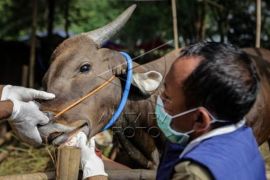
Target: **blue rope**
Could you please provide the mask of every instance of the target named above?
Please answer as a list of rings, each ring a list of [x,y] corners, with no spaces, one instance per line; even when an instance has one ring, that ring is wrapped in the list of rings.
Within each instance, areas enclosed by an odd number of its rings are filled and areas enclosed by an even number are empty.
[[[125,58],[125,59],[127,62],[127,76],[125,86],[121,100],[119,105],[116,111],[113,115],[112,117],[103,129],[103,131],[111,127],[117,120],[121,114],[124,108],[127,101],[130,90],[131,85],[132,81],[132,60],[130,56],[126,53],[124,52],[120,52]]]

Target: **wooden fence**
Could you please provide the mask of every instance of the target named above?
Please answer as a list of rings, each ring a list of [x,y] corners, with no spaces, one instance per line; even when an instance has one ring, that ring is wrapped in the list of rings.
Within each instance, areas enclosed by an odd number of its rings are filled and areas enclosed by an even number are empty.
[[[57,159],[56,171],[44,172],[37,173],[21,174],[14,175],[0,176],[0,180],[50,180],[54,179],[61,180],[74,180],[81,179],[82,175],[79,170],[80,158],[80,151],[78,148],[70,147],[60,147],[62,148],[58,148]],[[156,175],[156,171],[154,170],[136,169],[128,169],[122,170],[116,169],[118,170],[106,170],[106,173],[108,173],[109,179],[116,180],[140,180],[138,179],[150,180],[155,179]]]

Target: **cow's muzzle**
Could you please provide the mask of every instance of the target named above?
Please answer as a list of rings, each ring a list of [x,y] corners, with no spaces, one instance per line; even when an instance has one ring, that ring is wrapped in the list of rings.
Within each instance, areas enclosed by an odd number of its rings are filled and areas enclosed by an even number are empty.
[[[47,124],[38,128],[43,141],[43,143],[48,144],[59,145],[64,143],[72,136],[80,131],[84,132],[87,136],[89,133],[90,129],[86,120],[76,120],[76,126],[61,124],[56,122],[50,121],[51,122]]]

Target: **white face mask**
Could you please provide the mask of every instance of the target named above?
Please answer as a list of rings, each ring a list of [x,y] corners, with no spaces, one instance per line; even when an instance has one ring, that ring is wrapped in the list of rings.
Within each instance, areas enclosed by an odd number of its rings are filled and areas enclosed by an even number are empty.
[[[179,144],[184,145],[186,145],[190,137],[190,134],[195,131],[193,129],[187,132],[181,132],[174,130],[171,126],[172,119],[185,115],[192,112],[196,111],[198,108],[191,109],[178,114],[173,116],[170,115],[165,111],[163,102],[160,97],[159,95],[157,98],[157,101],[155,111],[157,122],[157,123],[159,127],[166,137],[170,142]],[[218,120],[216,119],[209,113],[212,119],[211,124],[215,122],[227,122],[229,121],[222,120]]]

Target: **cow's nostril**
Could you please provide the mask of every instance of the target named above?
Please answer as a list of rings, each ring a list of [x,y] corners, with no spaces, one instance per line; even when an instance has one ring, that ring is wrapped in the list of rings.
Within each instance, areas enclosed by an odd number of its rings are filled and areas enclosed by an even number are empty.
[[[51,133],[47,138],[47,143],[52,143],[53,140],[63,134],[65,133],[61,132],[53,132],[55,133]]]

